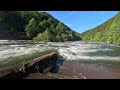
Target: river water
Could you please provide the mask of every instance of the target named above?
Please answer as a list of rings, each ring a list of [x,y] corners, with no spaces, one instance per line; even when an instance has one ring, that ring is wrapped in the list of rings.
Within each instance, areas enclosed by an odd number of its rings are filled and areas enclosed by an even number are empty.
[[[49,50],[54,50],[58,52],[60,60],[63,60],[62,64],[57,64],[60,66],[59,69],[58,74],[60,74],[66,76],[72,77],[76,79],[119,79],[120,77],[120,47],[118,46],[113,45],[101,42],[102,43],[90,42],[77,41],[71,42],[37,42],[33,43],[32,41],[28,41],[22,40],[16,41],[0,40],[0,68],[1,68],[3,67],[1,66],[6,64],[6,67],[9,62],[10,62],[8,58],[12,58],[17,57],[22,55],[26,55],[31,54],[37,52],[41,52]]]

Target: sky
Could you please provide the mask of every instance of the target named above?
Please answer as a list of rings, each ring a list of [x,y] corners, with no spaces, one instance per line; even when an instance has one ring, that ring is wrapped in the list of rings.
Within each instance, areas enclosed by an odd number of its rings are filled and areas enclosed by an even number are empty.
[[[60,21],[69,27],[73,30],[77,32],[81,33],[88,30],[93,28],[101,24],[107,20],[111,18],[115,15],[116,15],[118,11],[45,11],[47,12],[57,19],[58,20]]]

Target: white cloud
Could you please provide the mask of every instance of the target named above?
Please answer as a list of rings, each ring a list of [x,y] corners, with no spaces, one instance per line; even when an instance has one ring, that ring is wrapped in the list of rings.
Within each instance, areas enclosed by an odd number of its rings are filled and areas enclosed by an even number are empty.
[[[72,11],[67,15],[62,18],[63,19],[64,19],[76,13],[76,11]]]

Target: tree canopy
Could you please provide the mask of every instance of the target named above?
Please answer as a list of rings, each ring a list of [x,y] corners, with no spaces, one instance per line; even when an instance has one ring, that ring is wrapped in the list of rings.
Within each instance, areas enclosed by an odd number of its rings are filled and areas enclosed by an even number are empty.
[[[0,11],[0,23],[2,25],[1,23],[3,23],[7,25],[8,25],[8,31],[10,31],[14,33],[15,32],[25,32],[28,37],[35,40],[46,41],[66,41],[70,40],[68,41],[77,40],[81,40],[80,35],[80,34],[72,30],[67,26],[61,22],[56,19],[48,13],[44,12],[32,11]]]

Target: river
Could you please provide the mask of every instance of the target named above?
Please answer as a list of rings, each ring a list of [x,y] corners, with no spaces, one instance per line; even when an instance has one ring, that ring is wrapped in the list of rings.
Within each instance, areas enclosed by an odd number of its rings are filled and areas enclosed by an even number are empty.
[[[37,52],[41,52],[41,53],[48,50],[53,50],[57,51],[59,55],[59,59],[64,61],[62,63],[58,63],[59,69],[58,74],[70,77],[77,79],[119,79],[120,77],[120,47],[115,45],[109,44],[102,42],[101,43],[93,42],[73,41],[75,42],[39,42],[33,43],[32,41],[28,41],[22,40],[17,41],[11,40],[13,41],[4,40],[0,40],[0,69],[2,69],[4,65],[5,66],[7,67],[7,65],[12,61],[8,61],[12,59],[12,58],[24,55],[28,55]]]

